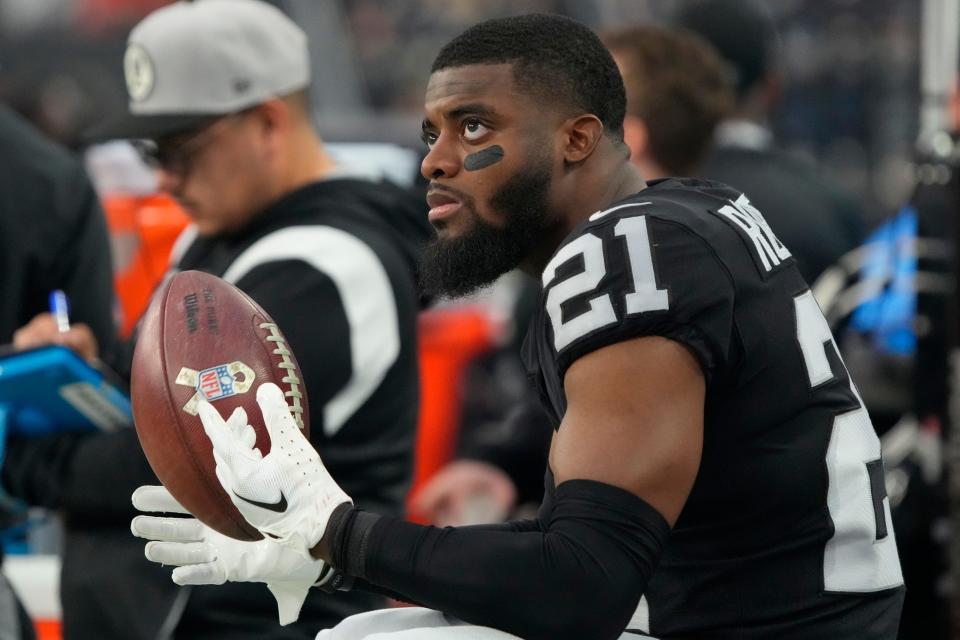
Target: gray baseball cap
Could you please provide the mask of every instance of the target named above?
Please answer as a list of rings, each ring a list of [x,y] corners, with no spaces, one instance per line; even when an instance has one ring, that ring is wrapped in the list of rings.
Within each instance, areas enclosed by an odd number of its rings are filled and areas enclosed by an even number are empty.
[[[153,139],[194,128],[216,117],[236,112],[263,102],[273,97],[284,96],[308,86],[310,73],[306,34],[294,22],[275,7],[259,0],[182,0],[153,12],[136,25],[129,35],[123,66],[129,100],[129,115],[90,130],[89,137],[96,139],[123,138]]]

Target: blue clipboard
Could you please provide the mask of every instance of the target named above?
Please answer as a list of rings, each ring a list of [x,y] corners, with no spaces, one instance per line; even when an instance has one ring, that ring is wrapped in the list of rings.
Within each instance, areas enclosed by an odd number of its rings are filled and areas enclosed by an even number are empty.
[[[49,346],[32,350],[0,353],[0,415],[9,434],[38,436],[67,431],[111,431],[132,425],[131,400],[113,373],[92,366],[72,351],[62,346]]]

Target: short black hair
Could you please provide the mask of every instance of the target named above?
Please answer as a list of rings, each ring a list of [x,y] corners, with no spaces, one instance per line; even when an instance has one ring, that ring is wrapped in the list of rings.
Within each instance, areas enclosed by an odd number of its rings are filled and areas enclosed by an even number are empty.
[[[432,65],[431,73],[448,68],[477,64],[511,63],[516,84],[542,100],[544,104],[567,104],[571,110],[579,109],[594,115],[602,122],[606,135],[617,142],[622,141],[626,99],[622,78],[612,57],[597,35],[583,24],[564,16],[543,14],[530,14],[485,21],[469,28],[442,48]]]

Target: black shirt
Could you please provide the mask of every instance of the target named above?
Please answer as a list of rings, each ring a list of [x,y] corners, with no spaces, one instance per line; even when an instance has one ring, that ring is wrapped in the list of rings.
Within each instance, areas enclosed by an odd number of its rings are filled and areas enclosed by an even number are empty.
[[[820,312],[791,255],[744,195],[716,182],[670,179],[651,183],[644,191],[592,216],[569,236],[544,271],[541,304],[525,346],[525,359],[557,428],[567,408],[562,379],[571,362],[595,349],[638,336],[660,335],[682,343],[698,358],[707,382],[703,452],[698,477],[629,628],[663,638],[804,638],[895,639],[903,585],[883,479],[879,442]]]

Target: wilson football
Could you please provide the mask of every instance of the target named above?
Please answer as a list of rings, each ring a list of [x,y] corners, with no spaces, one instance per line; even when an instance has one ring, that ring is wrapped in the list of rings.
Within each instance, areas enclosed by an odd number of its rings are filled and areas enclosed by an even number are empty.
[[[302,375],[294,357],[279,328],[255,302],[239,289],[216,276],[196,271],[185,271],[172,276],[157,292],[142,321],[133,358],[131,395],[135,426],[148,461],[161,482],[182,505],[201,521],[223,534],[241,540],[257,540],[263,536],[242,517],[217,480],[211,445],[197,414],[197,402],[205,397],[226,420],[236,407],[243,407],[256,433],[256,445],[265,456],[269,451],[269,437],[255,398],[257,386],[272,381],[284,391],[294,417],[309,438],[308,406]]]

